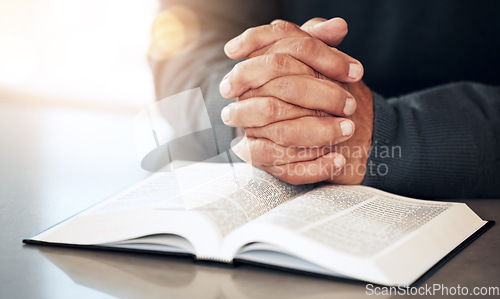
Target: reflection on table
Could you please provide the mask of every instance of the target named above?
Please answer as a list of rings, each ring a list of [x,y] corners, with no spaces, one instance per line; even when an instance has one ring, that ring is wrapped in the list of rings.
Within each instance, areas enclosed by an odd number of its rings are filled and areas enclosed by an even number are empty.
[[[87,287],[121,298],[138,297],[202,298],[345,298],[362,297],[365,293],[365,284],[360,282],[313,277],[247,265],[231,266],[214,264],[196,263],[189,258],[160,256],[111,252],[49,247],[37,247],[41,254],[66,274],[77,284]]]

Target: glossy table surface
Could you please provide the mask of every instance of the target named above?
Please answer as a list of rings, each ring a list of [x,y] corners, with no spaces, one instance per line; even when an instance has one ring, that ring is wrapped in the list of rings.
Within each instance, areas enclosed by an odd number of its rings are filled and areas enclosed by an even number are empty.
[[[99,298],[104,297],[143,298],[147,297],[180,298],[367,298],[365,283],[333,279],[319,278],[244,265],[233,267],[193,262],[189,259],[160,256],[23,245],[21,241],[144,178],[148,173],[140,168],[136,152],[132,130],[133,113],[121,113],[59,107],[36,106],[4,102],[0,101],[0,228],[0,298]],[[497,224],[424,281],[422,285],[441,284],[446,287],[484,287],[500,286],[500,225]],[[464,201],[483,219],[500,220],[500,200],[476,199]]]

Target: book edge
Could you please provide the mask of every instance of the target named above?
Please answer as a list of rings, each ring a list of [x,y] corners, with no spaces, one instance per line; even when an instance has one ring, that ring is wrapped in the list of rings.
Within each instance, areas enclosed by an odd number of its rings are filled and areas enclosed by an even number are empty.
[[[420,285],[429,278],[447,263],[463,250],[471,244],[482,235],[496,224],[496,222],[492,220],[485,220],[484,219],[485,223],[471,235],[462,242],[441,259],[412,283],[411,282],[410,286],[418,286]]]
[[[190,258],[197,262],[235,265],[246,264],[290,273],[294,273],[307,276],[358,284],[364,284],[369,283],[380,286],[384,285],[363,280],[346,278],[294,269],[290,268],[267,264],[243,260],[236,258],[231,261],[199,259],[196,255],[188,253],[176,253],[165,251],[137,249],[133,248],[122,248],[92,245],[85,245],[58,243],[52,243],[30,239],[22,239],[23,244],[29,244],[57,247],[74,248],[82,250],[99,250],[115,252],[124,252],[160,255],[166,256],[185,257]],[[408,286],[419,286],[428,279],[443,266],[487,231],[497,223],[494,221],[486,220],[484,225],[482,226],[471,235],[452,250],[412,283]]]
[[[133,248],[119,247],[114,247],[102,245],[83,245],[79,244],[59,243],[55,243],[42,241],[31,239],[24,239],[21,241],[29,246],[33,245],[37,245],[51,247],[68,248],[80,250],[96,250],[114,252],[123,252],[138,253],[158,255],[190,257],[196,260],[196,255],[189,253],[173,252],[157,250],[150,250]]]

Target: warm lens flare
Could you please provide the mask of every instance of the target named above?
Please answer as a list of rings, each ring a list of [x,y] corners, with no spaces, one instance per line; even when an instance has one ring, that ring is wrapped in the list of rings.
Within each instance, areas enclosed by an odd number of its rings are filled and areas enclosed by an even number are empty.
[[[152,43],[149,49],[149,56],[156,60],[163,60],[181,52],[188,50],[198,41],[199,33],[199,22],[197,17],[189,8],[182,6],[175,6],[159,12],[153,24],[152,31]]]

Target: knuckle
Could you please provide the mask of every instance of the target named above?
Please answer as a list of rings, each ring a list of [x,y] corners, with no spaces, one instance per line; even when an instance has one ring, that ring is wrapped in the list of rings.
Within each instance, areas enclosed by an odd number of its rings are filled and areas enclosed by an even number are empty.
[[[328,118],[323,118],[323,127],[325,131],[323,136],[327,137],[328,141],[330,144],[328,145],[334,145],[338,143],[338,141],[342,136],[339,131],[338,125],[336,125],[335,119],[332,117],[326,117]]]
[[[240,74],[242,70],[242,65],[241,63],[236,63],[231,71],[231,80],[237,80],[240,75]]]
[[[238,102],[235,102],[230,104],[231,122],[235,125],[243,127],[247,127],[251,124],[251,120],[248,117],[246,111],[245,106]]]
[[[334,73],[338,75],[341,75],[345,74],[347,75],[348,66],[348,62],[340,55],[338,50],[336,50],[335,55],[332,55],[332,59],[329,59],[329,66]]]
[[[290,98],[297,93],[296,83],[292,77],[286,76],[288,77],[282,77],[278,79],[280,80],[276,80],[276,88],[278,92],[279,97],[282,99],[288,99]]]
[[[285,21],[281,20],[276,22],[272,25],[272,29],[279,32],[288,33],[297,29],[295,25],[295,24]]]
[[[245,76],[245,72],[248,70],[247,61],[242,61],[244,62],[237,63],[233,68],[231,72],[230,79],[231,83],[235,85],[244,85],[247,83],[245,79],[248,76]]]
[[[328,89],[328,96],[329,100],[328,111],[334,114],[335,115],[343,115],[343,111],[345,104],[345,102],[347,97],[345,93],[339,88],[333,88],[333,87]]]
[[[271,99],[266,100],[264,106],[264,111],[262,111],[263,114],[268,122],[272,122],[275,120],[280,118],[282,111],[282,106],[279,100],[278,100],[274,98],[269,98]]]
[[[318,17],[316,17],[310,20],[311,21],[318,22],[322,22],[326,21],[326,19]]]
[[[275,53],[277,54],[271,54],[266,56],[266,64],[269,68],[274,69],[280,72],[285,72],[289,69],[290,63],[289,58],[288,60],[288,55],[280,53]]]
[[[252,27],[245,30],[241,35],[242,42],[243,41],[247,41],[252,40],[252,38],[255,34],[256,33],[256,29]]]
[[[302,53],[308,55],[314,54],[316,50],[318,45],[318,40],[315,39],[311,37],[305,37],[298,39],[298,40],[295,45],[295,49],[298,53]]]
[[[344,68],[344,63],[341,59],[337,58],[330,60],[331,65],[331,69],[335,71],[335,73],[339,74],[340,75],[345,67]]]

